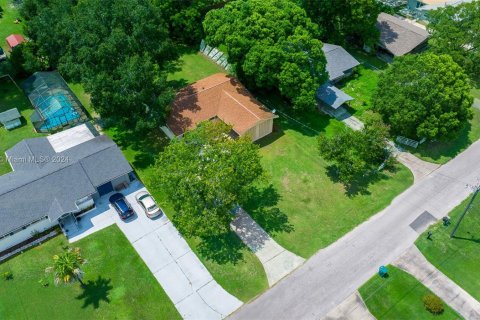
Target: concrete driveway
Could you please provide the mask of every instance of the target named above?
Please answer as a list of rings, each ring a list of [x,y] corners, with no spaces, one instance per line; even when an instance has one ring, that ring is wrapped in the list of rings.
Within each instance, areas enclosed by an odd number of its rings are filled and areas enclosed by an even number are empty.
[[[114,223],[121,229],[172,301],[184,319],[223,319],[241,306],[242,302],[227,292],[216,282],[167,217],[163,216],[152,220],[147,218],[140,206],[136,203],[135,196],[139,191],[148,191],[139,182],[135,182],[126,190],[122,191],[137,214],[131,219],[125,222],[120,220],[114,209],[108,203],[109,194],[101,198],[97,203],[97,208],[82,218],[78,230],[73,226],[69,226],[69,241],[73,242]]]

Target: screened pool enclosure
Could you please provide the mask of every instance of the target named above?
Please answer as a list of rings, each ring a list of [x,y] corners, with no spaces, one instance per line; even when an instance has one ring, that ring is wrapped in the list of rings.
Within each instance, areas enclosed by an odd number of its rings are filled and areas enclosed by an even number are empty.
[[[31,120],[37,132],[48,132],[57,131],[62,128],[66,127],[70,127],[89,120],[85,113],[83,107],[78,99],[70,89],[64,80],[58,72],[38,72],[34,74],[24,82],[22,86],[25,92],[36,111],[31,115]]]

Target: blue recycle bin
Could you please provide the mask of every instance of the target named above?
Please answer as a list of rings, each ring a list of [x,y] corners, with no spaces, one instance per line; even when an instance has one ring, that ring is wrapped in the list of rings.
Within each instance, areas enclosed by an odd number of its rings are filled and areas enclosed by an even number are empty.
[[[379,267],[379,269],[378,274],[382,277],[386,277],[388,275],[388,271],[387,267],[382,265],[382,266]]]

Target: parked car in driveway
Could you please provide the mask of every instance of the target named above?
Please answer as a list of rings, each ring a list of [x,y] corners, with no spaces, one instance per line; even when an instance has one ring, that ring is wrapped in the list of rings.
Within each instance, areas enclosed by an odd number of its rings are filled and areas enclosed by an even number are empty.
[[[149,218],[154,218],[159,216],[163,214],[163,213],[162,209],[158,206],[153,198],[149,193],[145,191],[140,191],[142,192],[137,193],[136,198],[137,201],[144,211]]]
[[[109,200],[112,205],[116,210],[122,220],[126,220],[134,215],[134,212],[131,206],[126,199],[123,194],[119,193],[114,193],[109,199]]]
[[[7,58],[7,57],[3,49],[0,47],[0,62],[6,60]]]

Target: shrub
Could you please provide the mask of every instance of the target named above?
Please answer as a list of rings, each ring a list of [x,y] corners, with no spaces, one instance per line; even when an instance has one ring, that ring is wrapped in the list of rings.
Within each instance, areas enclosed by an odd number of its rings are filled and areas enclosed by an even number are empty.
[[[13,275],[12,272],[8,271],[7,271],[3,273],[2,276],[4,279],[5,280],[7,281],[13,279]]]
[[[426,309],[433,314],[439,314],[443,313],[444,309],[444,305],[442,300],[437,296],[433,294],[428,294],[423,297],[423,302]]]

